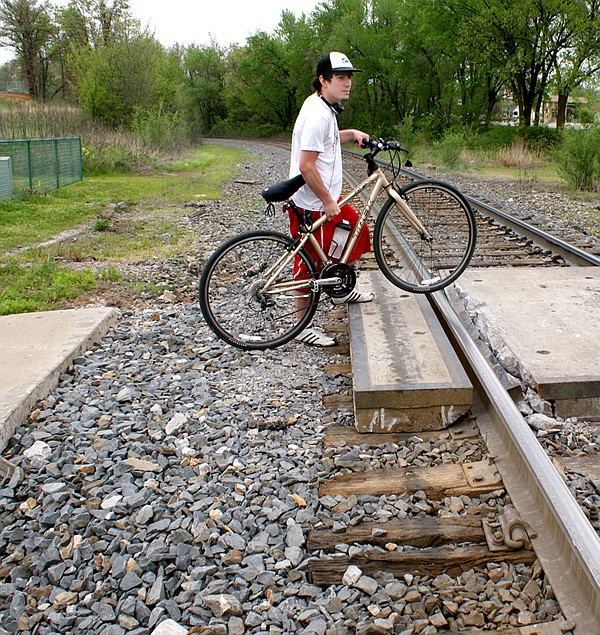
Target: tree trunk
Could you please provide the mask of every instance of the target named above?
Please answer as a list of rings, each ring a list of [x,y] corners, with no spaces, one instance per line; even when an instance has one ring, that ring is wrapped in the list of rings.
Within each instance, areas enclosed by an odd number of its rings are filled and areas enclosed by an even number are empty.
[[[568,99],[568,94],[562,93],[564,92],[559,92],[558,97],[557,111],[556,130],[562,130],[566,122],[567,109]]]

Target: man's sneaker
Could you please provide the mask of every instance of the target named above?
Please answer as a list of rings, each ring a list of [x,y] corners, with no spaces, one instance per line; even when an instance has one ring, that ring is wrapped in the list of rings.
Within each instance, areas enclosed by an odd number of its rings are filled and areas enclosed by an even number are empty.
[[[332,298],[333,303],[338,305],[348,303],[364,303],[371,302],[375,297],[374,293],[370,292],[360,292],[356,290],[352,290],[345,296],[337,298]]]
[[[320,330],[314,327],[310,327],[302,331],[299,335],[295,337],[295,340],[314,346],[327,347],[333,346],[337,343],[333,338],[328,336]]]

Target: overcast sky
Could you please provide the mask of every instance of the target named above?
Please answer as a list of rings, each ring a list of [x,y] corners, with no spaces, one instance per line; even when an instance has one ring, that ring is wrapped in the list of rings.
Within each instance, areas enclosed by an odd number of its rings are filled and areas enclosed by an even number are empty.
[[[259,30],[271,33],[279,22],[282,10],[291,10],[298,18],[302,13],[309,14],[321,0],[133,0],[129,0],[131,12],[144,26],[148,25],[162,44],[168,47],[174,43],[203,45],[210,44],[212,38],[219,44],[244,43],[245,39]],[[4,63],[13,57],[12,49],[0,48],[0,63]],[[68,0],[52,0],[51,4],[62,6],[68,4]]]

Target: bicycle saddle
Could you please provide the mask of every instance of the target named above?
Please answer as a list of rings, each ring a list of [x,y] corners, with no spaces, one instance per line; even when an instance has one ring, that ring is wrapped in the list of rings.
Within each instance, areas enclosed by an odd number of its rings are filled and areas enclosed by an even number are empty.
[[[280,202],[284,201],[288,199],[305,184],[304,177],[300,174],[292,178],[268,187],[261,192],[262,197],[269,203]]]

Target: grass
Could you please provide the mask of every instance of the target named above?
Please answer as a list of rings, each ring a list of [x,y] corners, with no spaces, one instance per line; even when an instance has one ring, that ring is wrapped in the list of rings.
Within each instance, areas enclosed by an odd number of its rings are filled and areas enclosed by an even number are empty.
[[[0,267],[0,314],[5,315],[16,313],[47,310],[54,308],[58,302],[72,299],[95,286],[96,278],[89,270],[77,271],[58,267],[50,262],[34,264],[25,268],[13,260]]]
[[[181,160],[164,164],[158,169],[136,174],[97,174],[86,178],[81,182],[48,194],[27,193],[21,199],[0,203],[0,315],[57,308],[93,288],[100,281],[120,282],[118,275],[109,267],[115,261],[133,261],[149,258],[162,258],[183,253],[191,238],[185,236],[179,222],[182,212],[182,204],[199,199],[206,200],[219,199],[224,182],[232,177],[243,153],[231,148],[203,145],[190,152]],[[53,244],[43,245],[67,230],[80,230],[77,239],[57,241]],[[72,264],[94,261],[96,272]]]

